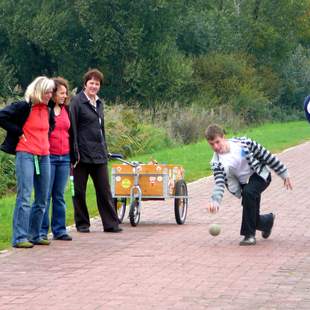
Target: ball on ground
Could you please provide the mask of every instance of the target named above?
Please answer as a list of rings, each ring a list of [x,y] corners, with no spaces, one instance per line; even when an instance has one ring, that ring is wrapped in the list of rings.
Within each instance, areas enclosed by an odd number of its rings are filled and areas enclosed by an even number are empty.
[[[216,236],[220,234],[221,229],[219,224],[211,224],[209,228],[209,232],[212,236]]]

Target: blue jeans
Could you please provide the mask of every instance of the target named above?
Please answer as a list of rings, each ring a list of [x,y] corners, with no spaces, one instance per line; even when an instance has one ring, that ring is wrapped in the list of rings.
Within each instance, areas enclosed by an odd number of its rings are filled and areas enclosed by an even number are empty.
[[[13,235],[12,242],[13,246],[20,242],[30,241],[35,243],[40,240],[40,230],[42,223],[44,213],[47,203],[50,175],[50,163],[49,156],[38,156],[38,164],[40,174],[36,174],[34,160],[34,155],[24,152],[16,152],[16,169],[17,191],[16,204],[13,219]],[[34,201],[31,208],[30,204],[32,191],[34,188]]]
[[[53,234],[56,238],[67,234],[66,227],[66,206],[64,197],[65,187],[68,179],[70,168],[70,155],[50,155],[51,172],[50,185],[48,197],[48,201],[44,216],[42,225],[40,233],[41,237],[47,236],[49,228],[49,211],[50,201],[52,198],[52,210],[51,229]]]

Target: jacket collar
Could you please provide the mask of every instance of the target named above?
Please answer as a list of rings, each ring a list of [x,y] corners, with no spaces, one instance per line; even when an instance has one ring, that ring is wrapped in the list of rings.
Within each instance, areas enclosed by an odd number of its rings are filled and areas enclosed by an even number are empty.
[[[89,99],[86,95],[84,91],[81,91],[79,94],[80,100],[82,103],[86,103],[90,104]],[[100,104],[102,104],[102,100],[97,96],[96,98],[96,102]]]

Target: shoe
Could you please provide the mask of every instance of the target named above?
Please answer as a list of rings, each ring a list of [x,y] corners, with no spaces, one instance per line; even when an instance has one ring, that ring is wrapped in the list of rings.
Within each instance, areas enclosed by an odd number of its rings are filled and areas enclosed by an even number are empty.
[[[82,226],[81,227],[77,227],[77,231],[83,233],[89,233],[90,231],[88,227]]]
[[[255,236],[245,236],[243,240],[241,241],[240,241],[239,245],[242,246],[246,246],[255,245],[256,243],[256,241]]]
[[[272,218],[271,225],[270,229],[262,232],[262,237],[265,239],[267,239],[271,234],[273,226],[274,225],[275,215],[271,213],[272,214]]]
[[[46,236],[41,236],[41,239],[46,240],[48,240],[48,237]]]
[[[59,240],[68,241],[72,241],[72,237],[70,235],[66,234],[62,235],[58,237],[55,237],[54,235],[53,240]]]
[[[32,243],[35,245],[50,245],[51,241],[42,239],[39,240],[35,242]]]
[[[34,246],[33,243],[26,241],[24,242],[19,242],[14,245],[15,248],[32,248]]]
[[[119,227],[114,227],[110,228],[105,228],[104,231],[105,232],[118,233],[122,231],[123,229]]]

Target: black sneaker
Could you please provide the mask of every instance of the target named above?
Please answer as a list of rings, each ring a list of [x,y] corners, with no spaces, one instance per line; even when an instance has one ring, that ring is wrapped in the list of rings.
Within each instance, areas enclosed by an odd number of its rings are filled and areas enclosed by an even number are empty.
[[[53,237],[54,240],[70,241],[72,241],[72,237],[70,236],[71,235],[66,234],[62,235],[58,237]]]
[[[90,231],[88,227],[82,226],[81,227],[77,227],[77,231],[83,233],[89,233]]]
[[[243,240],[241,241],[240,241],[239,245],[242,246],[248,246],[255,245],[256,243],[256,241],[255,236],[245,236]]]
[[[274,223],[275,217],[275,215],[271,213],[272,215],[271,225],[270,229],[262,232],[262,237],[265,239],[267,239],[271,234]]]
[[[117,233],[121,232],[123,229],[119,227],[111,227],[113,228],[108,228],[106,229],[105,227],[104,232]]]

